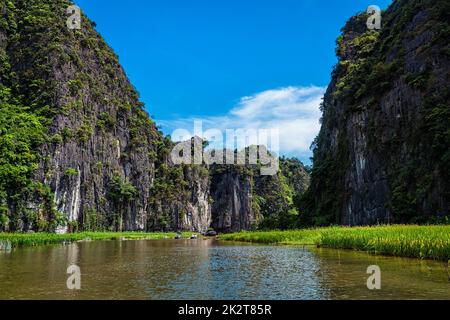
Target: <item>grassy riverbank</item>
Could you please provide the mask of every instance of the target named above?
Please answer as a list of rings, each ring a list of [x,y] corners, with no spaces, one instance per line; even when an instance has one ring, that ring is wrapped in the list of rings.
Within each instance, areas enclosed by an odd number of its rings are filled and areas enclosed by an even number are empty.
[[[219,236],[221,240],[251,242],[255,243],[276,244],[315,245],[339,249],[351,249],[371,252],[377,254],[446,261],[450,260],[450,226],[410,226],[395,225],[391,226],[363,227],[347,228],[349,227],[335,227],[289,231],[245,232]]]
[[[0,246],[2,242],[8,242],[11,247],[33,246],[49,244],[55,244],[67,242],[72,242],[86,240],[104,240],[127,239],[132,240],[147,239],[156,240],[175,237],[176,233],[151,233],[129,232],[81,232],[83,233],[63,234],[39,233],[30,234],[6,233],[0,233]],[[182,236],[188,237],[193,233],[186,233]]]
[[[325,247],[340,249],[351,249],[365,251],[378,254],[446,261],[450,260],[450,226],[407,226],[396,225],[392,226],[362,227],[349,228],[345,227],[335,227],[286,231],[275,231],[245,232],[221,235],[219,239],[227,241],[237,241],[270,244],[306,245],[317,245]],[[16,234],[0,233],[0,247],[6,244],[11,247],[33,246],[87,240],[103,240],[126,239],[134,240],[141,239],[150,239],[155,240],[175,237],[175,233],[151,233],[129,232],[84,232],[71,234],[52,234],[46,233],[24,234]],[[192,233],[184,233],[183,237],[188,237]]]

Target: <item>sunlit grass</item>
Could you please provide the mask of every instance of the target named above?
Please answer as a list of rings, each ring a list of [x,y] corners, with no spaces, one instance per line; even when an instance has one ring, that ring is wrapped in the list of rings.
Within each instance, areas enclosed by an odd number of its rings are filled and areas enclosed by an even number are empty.
[[[64,234],[42,233],[27,234],[9,233],[0,233],[0,247],[2,242],[7,243],[12,247],[32,246],[70,242],[85,240],[107,240],[124,239],[135,240],[144,239],[157,240],[175,237],[176,233],[152,233],[130,232],[81,232],[83,233]],[[187,237],[193,233],[186,233],[182,236]]]
[[[258,243],[269,244],[295,244],[312,245],[317,244],[320,240],[321,233],[320,231],[325,229],[305,229],[301,230],[281,231],[271,231],[249,232],[244,232],[229,234],[220,235],[220,240],[235,241]]]
[[[450,226],[415,226],[393,225],[391,226],[361,227],[335,227],[289,231],[246,232],[223,235],[219,238],[222,240],[272,244],[288,244],[319,245],[324,247],[368,251],[377,254],[389,255],[446,261],[450,260]]]

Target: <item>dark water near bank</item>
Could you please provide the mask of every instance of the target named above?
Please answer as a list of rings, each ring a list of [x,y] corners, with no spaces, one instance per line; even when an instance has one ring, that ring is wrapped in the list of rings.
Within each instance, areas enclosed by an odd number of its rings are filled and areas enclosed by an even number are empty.
[[[9,253],[0,252],[0,299],[445,299],[450,300],[450,283],[446,263],[377,256],[352,251],[278,246],[260,246],[218,242],[210,240],[159,241],[102,241],[19,249]],[[377,291],[368,290],[366,285],[367,277],[366,270],[369,265],[379,265],[382,271],[382,289]],[[81,270],[81,291],[67,290],[67,266],[77,264]]]

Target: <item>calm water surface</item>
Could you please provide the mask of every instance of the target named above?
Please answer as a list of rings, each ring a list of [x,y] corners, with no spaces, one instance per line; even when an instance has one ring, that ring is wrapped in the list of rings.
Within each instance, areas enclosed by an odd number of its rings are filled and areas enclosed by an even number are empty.
[[[441,299],[450,300],[450,281],[446,263],[377,256],[352,251],[280,246],[261,246],[219,242],[211,240],[167,240],[161,241],[112,241],[82,242],[73,244],[17,249],[10,253],[0,253],[0,299],[294,299]],[[368,291],[366,284],[368,276],[365,271],[369,265],[379,265],[382,271],[382,289],[378,291]],[[67,290],[67,266],[77,264],[81,269],[81,291]]]

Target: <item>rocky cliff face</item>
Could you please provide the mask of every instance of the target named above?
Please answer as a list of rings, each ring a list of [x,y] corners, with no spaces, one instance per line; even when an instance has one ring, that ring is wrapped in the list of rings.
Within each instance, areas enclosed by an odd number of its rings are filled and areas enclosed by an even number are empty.
[[[24,199],[27,204],[19,209],[11,200],[8,210],[9,230],[48,229],[55,219],[67,220],[56,229],[63,231],[80,228],[95,230],[107,229],[124,230],[180,229],[202,231],[209,227],[211,217],[208,205],[209,189],[204,180],[200,179],[187,167],[180,177],[169,177],[183,196],[172,203],[168,188],[162,190],[155,188],[155,180],[159,177],[156,171],[166,170],[166,175],[176,170],[169,163],[166,155],[171,143],[164,139],[144,110],[137,93],[128,80],[116,56],[94,29],[94,24],[83,16],[81,30],[69,30],[66,25],[68,1],[2,1],[2,24],[1,37],[5,68],[2,74],[2,86],[10,89],[22,105],[30,106],[29,111],[39,116],[46,127],[46,140],[39,148],[39,164],[33,179],[48,189],[49,208],[39,208],[43,198],[40,194]]]
[[[296,227],[296,220],[299,214],[294,205],[294,200],[302,195],[309,186],[309,176],[303,164],[296,159],[281,158],[280,163],[280,171],[275,175],[261,175],[259,166],[240,166],[215,165],[210,168],[211,180],[212,214],[213,219],[212,226],[215,230],[222,232],[233,232],[258,228],[275,229],[284,229]]]
[[[115,54],[95,30],[95,24],[83,15],[81,30],[70,30],[66,24],[68,16],[65,10],[72,2],[64,0],[0,0],[0,99],[2,112],[0,134],[0,230],[18,231],[131,230],[180,230],[205,231],[212,225],[223,231],[236,231],[250,228],[259,221],[260,210],[255,210],[252,176],[241,172],[210,172],[207,167],[190,165],[176,166],[170,162],[169,153],[173,145],[168,139],[163,137],[145,111],[136,91],[130,83]],[[274,211],[267,210],[265,215],[271,215]],[[260,183],[258,188],[263,189],[264,183]]]
[[[221,167],[212,169],[211,194],[213,201],[213,206],[214,218],[212,226],[215,230],[223,232],[234,232],[242,230],[249,230],[253,227],[256,227],[261,218],[252,206],[253,202],[253,187],[251,174],[242,171],[233,167]]]
[[[212,218],[209,171],[205,166],[191,165],[175,166],[165,163],[161,165],[157,163],[155,182],[151,190],[152,196],[152,205],[150,211],[147,229],[169,231],[186,230],[202,232],[206,232],[211,225]]]
[[[381,31],[369,31],[366,26],[367,16],[361,15],[351,18],[338,41],[337,55],[339,59],[323,103],[323,126],[315,142],[314,159],[311,187],[307,195],[303,198],[302,207],[309,213],[304,222],[308,224],[320,224],[339,223],[351,225],[361,225],[379,223],[435,221],[449,215],[450,199],[449,173],[450,155],[450,133],[447,127],[450,122],[449,89],[450,48],[448,43],[450,26],[449,1],[435,1],[397,0],[384,12]]]

